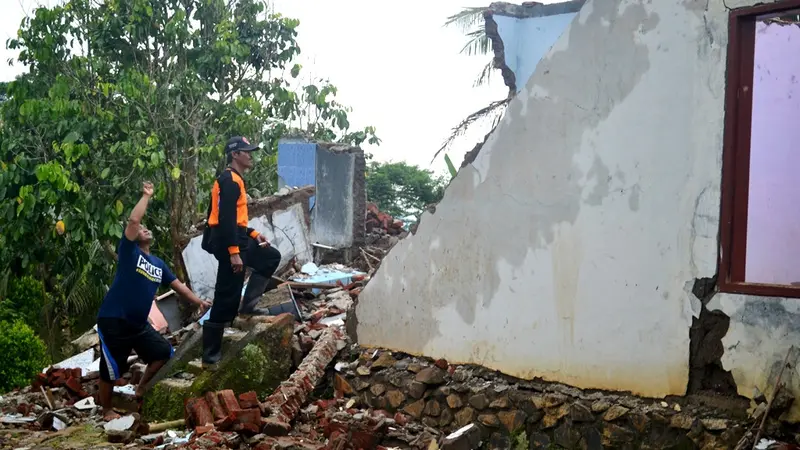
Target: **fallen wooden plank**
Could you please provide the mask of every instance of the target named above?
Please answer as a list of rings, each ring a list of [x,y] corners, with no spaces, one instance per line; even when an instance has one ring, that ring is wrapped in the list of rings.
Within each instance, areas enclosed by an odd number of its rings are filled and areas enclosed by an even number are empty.
[[[168,430],[174,428],[185,428],[185,418],[177,420],[159,423],[149,425],[148,434],[152,433],[156,433]]]
[[[161,295],[156,298],[156,301],[160,301],[170,296],[175,294],[175,291],[171,289],[167,292]]]

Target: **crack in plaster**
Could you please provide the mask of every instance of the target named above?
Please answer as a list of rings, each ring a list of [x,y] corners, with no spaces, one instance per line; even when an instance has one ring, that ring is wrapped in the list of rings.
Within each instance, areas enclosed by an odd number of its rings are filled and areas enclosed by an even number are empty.
[[[581,209],[585,175],[574,158],[582,149],[585,132],[596,128],[635,89],[650,68],[649,49],[635,36],[654,30],[660,19],[641,4],[629,3],[617,19],[617,3],[605,1],[589,1],[588,14],[581,12],[582,21],[575,20],[538,65],[525,90],[512,101],[503,121],[471,164],[487,174],[476,185],[470,170],[462,170],[450,184],[435,214],[423,218],[416,234],[400,242],[386,258],[375,278],[362,293],[358,309],[359,337],[364,344],[403,350],[407,353],[435,356],[435,343],[452,335],[441,327],[448,323],[480,328],[485,310],[497,314],[497,302],[505,304],[514,298],[510,292],[499,293],[504,275],[498,272],[499,263],[516,268],[526,267],[531,254],[561,258],[547,264],[559,268],[552,276],[561,312],[554,317],[574,323],[574,301],[577,293],[563,286],[577,286],[586,243],[573,242],[573,247],[552,248],[576,222]],[[494,361],[505,360],[504,372],[528,377],[540,374],[558,374],[551,369],[561,364],[561,373],[570,371],[569,361],[543,361],[534,371],[526,360],[509,365],[503,349],[492,345]],[[387,273],[404,273],[405,291],[390,287]],[[440,250],[432,252],[425,243],[436,229],[447,231],[434,234],[442,243]],[[504,194],[517,201],[527,198],[520,208],[510,208],[497,200]],[[452,362],[470,362],[479,356],[471,352],[447,357]],[[589,201],[602,202],[608,174],[601,177],[600,191]],[[575,330],[566,323],[563,346],[569,348]],[[681,373],[660,374],[686,387]],[[524,191],[505,192],[496,184],[501,180],[503,186],[526,187]],[[547,143],[530,141],[531,136],[547,137]],[[607,54],[593,50],[598,47],[614,49]],[[519,167],[535,167],[534,176]],[[613,22],[611,29],[602,26],[604,21]],[[418,239],[422,248],[410,249]],[[426,261],[427,267],[410,268]],[[430,265],[438,267],[436,273],[430,272]],[[527,110],[529,117],[522,118],[522,110]],[[575,55],[580,47],[586,52]],[[592,108],[582,106],[593,101]],[[581,234],[575,229],[569,236]]]

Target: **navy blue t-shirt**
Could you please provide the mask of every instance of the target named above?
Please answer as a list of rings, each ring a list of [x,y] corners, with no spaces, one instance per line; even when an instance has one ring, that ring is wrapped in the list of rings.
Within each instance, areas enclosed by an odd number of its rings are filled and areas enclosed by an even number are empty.
[[[100,318],[120,318],[135,324],[146,324],[153,300],[159,285],[168,286],[176,279],[163,261],[155,256],[146,254],[141,251],[137,243],[129,240],[123,235],[118,248],[118,265],[114,280],[103,301],[98,316]]]

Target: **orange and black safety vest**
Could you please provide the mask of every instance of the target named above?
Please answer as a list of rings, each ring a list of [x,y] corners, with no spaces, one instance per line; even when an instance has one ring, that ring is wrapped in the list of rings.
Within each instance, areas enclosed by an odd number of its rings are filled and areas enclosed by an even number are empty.
[[[243,234],[255,238],[260,234],[248,226],[249,221],[246,190],[244,181],[240,174],[232,168],[228,167],[217,179],[213,186],[211,194],[211,210],[208,219],[208,225],[214,231],[213,240],[215,246],[223,246],[227,248],[230,255],[240,253],[239,245]]]

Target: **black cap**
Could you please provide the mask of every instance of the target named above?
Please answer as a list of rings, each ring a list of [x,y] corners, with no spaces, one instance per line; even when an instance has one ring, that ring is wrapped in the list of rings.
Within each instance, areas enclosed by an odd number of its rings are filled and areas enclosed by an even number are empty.
[[[259,145],[255,145],[251,144],[247,138],[240,136],[236,136],[229,139],[226,144],[225,149],[225,153],[238,152],[251,152],[259,149]]]

